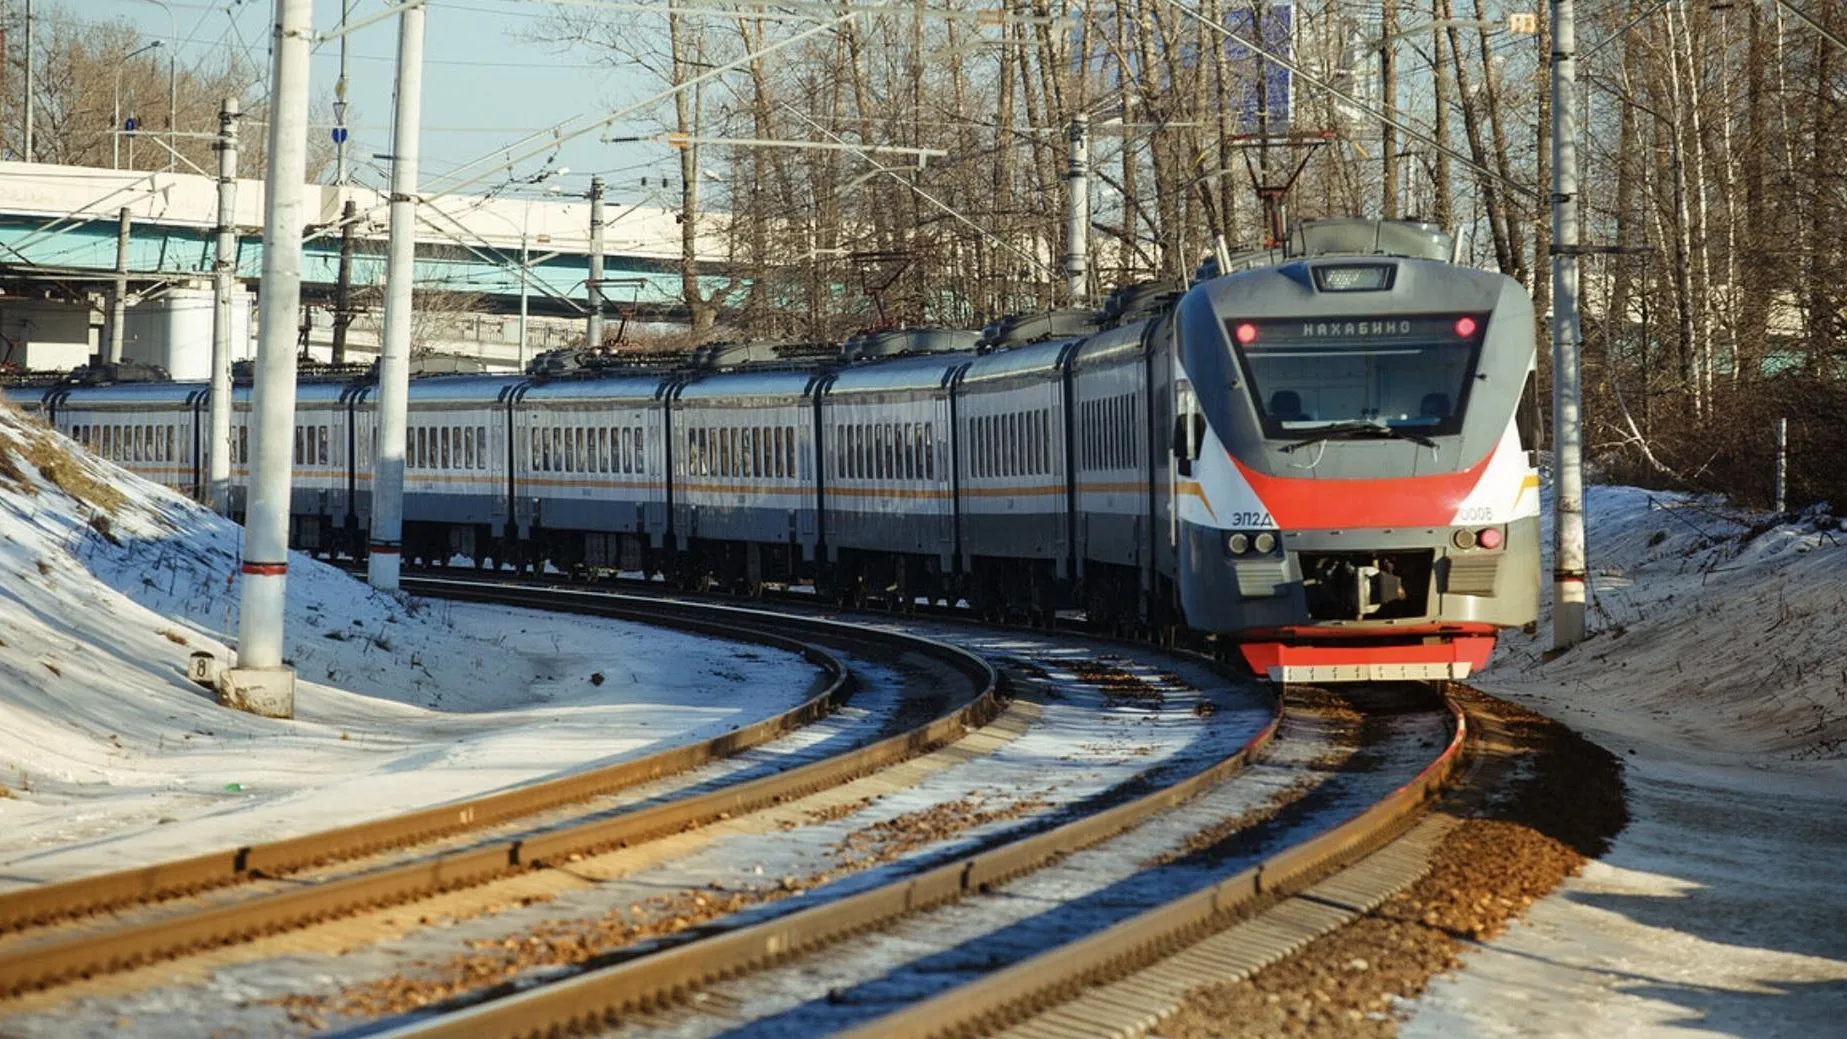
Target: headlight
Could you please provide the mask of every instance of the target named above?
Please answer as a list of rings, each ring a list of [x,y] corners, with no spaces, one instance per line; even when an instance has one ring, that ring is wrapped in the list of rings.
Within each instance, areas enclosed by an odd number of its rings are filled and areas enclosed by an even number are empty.
[[[1253,543],[1257,552],[1267,554],[1273,550],[1276,544],[1275,535],[1269,532],[1260,532],[1254,539]]]
[[[1471,549],[1475,547],[1475,536],[1472,531],[1465,529],[1457,529],[1452,536],[1452,541],[1458,549]]]
[[[1231,533],[1227,539],[1227,547],[1230,553],[1236,555],[1243,555],[1249,548],[1249,540],[1246,534],[1240,533]]]

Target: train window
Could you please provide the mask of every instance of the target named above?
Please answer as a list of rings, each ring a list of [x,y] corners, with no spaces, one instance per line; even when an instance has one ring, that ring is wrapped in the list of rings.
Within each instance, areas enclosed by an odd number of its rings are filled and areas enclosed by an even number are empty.
[[[550,470],[556,472],[566,471],[564,445],[565,441],[563,428],[554,428],[550,430],[551,450]]]
[[[644,430],[641,426],[632,427],[634,447],[634,473],[639,474],[647,473]]]
[[[607,427],[595,427],[588,431],[588,443],[591,457],[590,466],[591,471],[606,473],[612,471],[613,461],[611,454],[611,430]]]
[[[477,450],[472,427],[460,427],[457,431],[458,442],[459,446],[458,467],[467,470],[472,470],[476,468]]]
[[[584,448],[581,456],[584,462],[584,472],[598,472],[602,454],[599,450],[598,439],[599,428],[591,427],[583,430]]]
[[[249,459],[249,449],[248,426],[240,426],[237,433],[238,449],[238,459],[241,464],[247,464]]]
[[[975,477],[984,478],[990,475],[990,462],[988,450],[988,416],[979,416],[974,419],[971,428],[971,456],[970,460],[972,473]]]
[[[578,427],[575,431],[575,436],[577,447],[578,472],[589,472],[594,471],[594,461],[589,448],[595,442],[591,431],[583,427]]]
[[[799,477],[796,453],[796,435],[794,426],[784,427],[784,454],[786,475],[791,478]]]
[[[884,423],[879,427],[882,435],[881,451],[882,477],[888,480],[901,478],[900,463],[900,450],[897,427],[890,423]]]
[[[1516,414],[1516,430],[1522,449],[1530,452],[1540,449],[1543,429],[1536,384],[1536,372],[1529,372],[1521,395]]]
[[[629,474],[632,470],[633,448],[629,430],[625,427],[620,429],[609,429],[604,431],[612,457],[606,458],[606,471]]]
[[[446,469],[450,468],[451,458],[451,439],[449,427],[432,427],[431,432],[431,468]]]
[[[580,470],[581,446],[581,430],[567,428],[564,432],[563,472],[576,472]]]
[[[925,479],[934,481],[936,478],[934,460],[935,455],[934,446],[933,423],[925,422],[922,426],[924,475]]]
[[[546,472],[552,471],[553,446],[552,431],[548,429],[534,430],[539,439],[539,471]]]
[[[770,476],[779,479],[785,478],[786,472],[784,456],[785,432],[783,426],[770,427],[770,439],[769,443],[770,457]]]
[[[329,464],[329,430],[326,425],[317,426],[318,453],[319,463],[323,465]]]
[[[763,427],[747,427],[744,434],[748,443],[748,449],[745,456],[747,477],[758,478],[764,476],[763,453]]]

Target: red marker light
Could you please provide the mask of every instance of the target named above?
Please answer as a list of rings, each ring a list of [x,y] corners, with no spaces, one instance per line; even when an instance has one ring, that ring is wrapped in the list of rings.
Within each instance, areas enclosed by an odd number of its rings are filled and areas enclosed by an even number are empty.
[[[1247,322],[1237,325],[1235,332],[1236,341],[1243,345],[1247,345],[1255,341],[1257,337],[1257,330],[1253,324]]]
[[[1465,316],[1458,319],[1455,323],[1455,332],[1459,337],[1466,338],[1473,336],[1477,330],[1478,326],[1474,318]]]
[[[1502,532],[1497,528],[1485,528],[1477,533],[1475,537],[1476,543],[1482,548],[1491,550],[1499,548],[1502,543]]]

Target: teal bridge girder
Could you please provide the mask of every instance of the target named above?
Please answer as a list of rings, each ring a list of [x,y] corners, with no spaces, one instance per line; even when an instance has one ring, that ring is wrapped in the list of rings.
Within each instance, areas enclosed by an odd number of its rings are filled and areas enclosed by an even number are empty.
[[[93,283],[114,276],[119,225],[114,218],[93,218],[77,224],[18,214],[0,213],[0,272],[10,279]],[[418,243],[413,278],[416,289],[479,294],[482,310],[515,310],[520,296],[520,250],[491,246]],[[131,228],[128,255],[129,279],[137,284],[211,277],[216,239],[210,228],[139,220]],[[604,296],[610,308],[632,305],[651,313],[679,311],[684,301],[678,264],[657,258],[605,253]],[[586,312],[588,305],[588,256],[581,252],[554,253],[548,245],[528,248],[528,307],[535,313],[569,314]],[[330,297],[337,282],[340,245],[338,234],[325,234],[304,243],[302,261],[304,295]],[[351,284],[356,289],[381,286],[385,274],[385,241],[365,237],[356,243]],[[239,234],[236,268],[238,278],[260,289],[263,244],[259,234]],[[729,280],[723,274],[701,273],[701,292],[709,293]]]

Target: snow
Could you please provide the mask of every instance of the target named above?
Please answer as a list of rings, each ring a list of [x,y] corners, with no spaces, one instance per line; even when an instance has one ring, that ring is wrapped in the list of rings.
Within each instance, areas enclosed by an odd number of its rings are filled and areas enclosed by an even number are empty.
[[[1780,522],[1705,499],[1618,487],[1592,487],[1587,500],[1594,637],[1549,663],[1542,659],[1549,618],[1542,618],[1539,638],[1515,637],[1477,685],[1563,720],[1624,759],[1632,820],[1609,853],[1538,904],[1503,935],[1464,954],[1465,970],[1434,983],[1401,1031],[1414,1039],[1451,1035],[1802,1036],[1832,1033],[1847,1016],[1847,828],[1839,806],[1847,799],[1847,641],[1839,630],[1847,597],[1847,537],[1825,509]]]
[[[603,621],[386,596],[299,555],[291,558],[286,652],[300,675],[295,721],[268,720],[223,709],[183,675],[193,649],[225,658],[235,630],[237,528],[0,410],[0,890],[326,827],[592,766],[749,722],[794,702],[813,670],[788,654]],[[1477,685],[1557,717],[1623,757],[1633,820],[1611,850],[1498,938],[1465,953],[1466,969],[1438,982],[1409,1011],[1405,1035],[1801,1035],[1830,1032],[1847,1010],[1847,817],[1847,637],[1847,532],[1822,509],[1782,520],[1683,495],[1593,485],[1588,495],[1593,637],[1548,661],[1549,617],[1534,636],[1511,635]],[[987,766],[1003,770],[1028,742]]]
[[[239,528],[177,495],[73,450],[63,439],[0,409],[0,890],[61,879],[353,822],[594,766],[729,730],[794,705],[807,693],[815,669],[791,653],[619,622],[380,594],[343,573],[295,553],[290,561],[285,652],[299,675],[295,720],[266,719],[226,709],[184,676],[189,654],[204,649],[224,661],[235,638]]]

